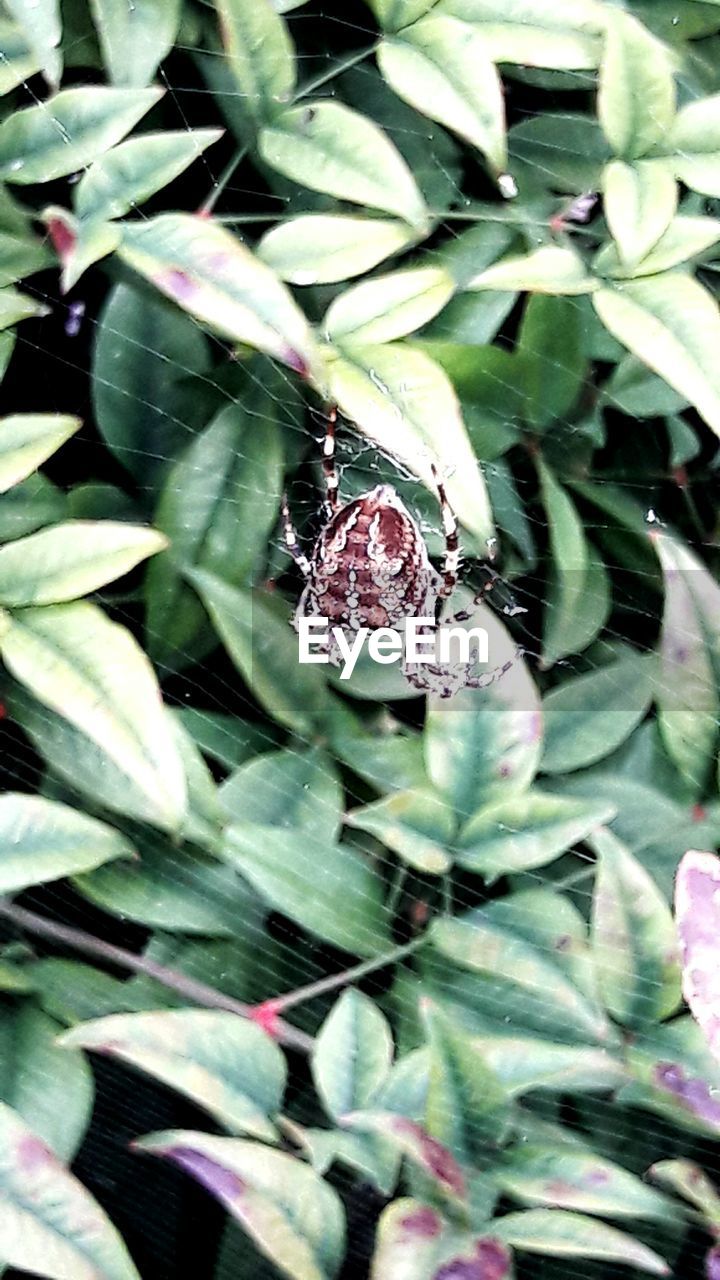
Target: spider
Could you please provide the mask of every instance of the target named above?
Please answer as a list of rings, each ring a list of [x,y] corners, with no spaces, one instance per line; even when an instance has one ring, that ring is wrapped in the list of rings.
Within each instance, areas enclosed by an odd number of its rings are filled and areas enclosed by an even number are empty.
[[[349,639],[360,629],[401,628],[409,617],[433,618],[435,623],[422,629],[429,634],[441,626],[467,622],[473,613],[465,609],[443,619],[443,609],[458,584],[460,552],[457,521],[435,467],[432,468],[440,505],[445,545],[442,571],[433,568],[420,528],[392,486],[384,483],[345,503],[341,502],[335,456],[337,409],[333,406],[328,413],[323,449],[326,520],[309,559],[301,549],[284,494],[282,504],[285,544],[306,582],[293,621],[296,628],[301,617],[328,618],[330,628],[339,626]],[[448,698],[462,688],[482,689],[511,669],[512,661],[493,671],[473,675],[474,664],[404,663],[403,674],[412,687]],[[328,633],[326,651],[330,662],[338,666],[343,661],[335,639]],[[485,590],[472,603],[477,604],[484,598]]]

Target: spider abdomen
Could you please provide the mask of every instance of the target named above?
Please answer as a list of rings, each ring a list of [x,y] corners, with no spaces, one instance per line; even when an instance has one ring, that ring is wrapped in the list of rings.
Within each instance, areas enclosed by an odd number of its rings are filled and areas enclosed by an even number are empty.
[[[310,575],[298,609],[298,614],[327,617],[332,625],[339,625],[353,631],[363,627],[375,630],[381,627],[395,627],[409,616],[421,616],[428,607],[432,613],[440,579],[430,563],[422,536],[417,524],[391,486],[381,485],[338,509],[318,538],[310,564]]]

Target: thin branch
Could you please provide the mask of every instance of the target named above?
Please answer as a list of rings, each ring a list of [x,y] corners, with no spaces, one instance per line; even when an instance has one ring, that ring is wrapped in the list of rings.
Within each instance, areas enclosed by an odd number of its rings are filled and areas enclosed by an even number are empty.
[[[340,972],[333,974],[274,998],[269,1002],[277,1012],[282,1011],[342,987],[358,981],[373,972],[399,962],[420,948],[426,940],[424,936],[402,945],[382,955],[368,960]]]
[[[169,989],[174,990],[192,1002],[206,1007],[224,1010],[246,1019],[258,1022],[253,1007],[221,992],[209,985],[145,957],[106,942],[84,931],[49,920],[0,897],[0,916],[31,934],[68,947],[83,954],[128,971],[150,977]],[[273,1037],[287,1047],[303,1052],[310,1052],[313,1043],[311,1037],[281,1019],[273,1021]]]

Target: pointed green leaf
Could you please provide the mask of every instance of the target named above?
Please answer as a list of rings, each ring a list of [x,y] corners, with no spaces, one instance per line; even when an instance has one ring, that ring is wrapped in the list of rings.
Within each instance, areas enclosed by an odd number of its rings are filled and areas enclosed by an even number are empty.
[[[552,774],[570,772],[587,766],[608,755],[626,739],[645,715],[653,697],[656,666],[653,658],[633,652],[596,670],[565,681],[550,691],[542,701],[545,726],[545,746],[541,764],[542,771]]]
[[[569,494],[540,459],[538,464],[543,502],[548,522],[552,560],[552,578],[544,617],[542,667],[548,668],[570,653],[580,652],[590,644],[606,621],[610,606],[608,586],[602,562],[591,560],[593,552],[585,537],[583,524]]]
[[[676,933],[669,905],[650,875],[628,849],[608,831],[597,831],[588,840],[599,858],[593,899],[592,942],[599,984],[606,1007],[617,1021],[632,1029],[663,1020],[676,1011],[681,1000],[679,959]]]
[[[0,176],[11,182],[24,184],[46,182],[73,172],[89,164],[127,134],[139,120],[162,96],[162,90],[151,89],[140,91],[91,86],[64,90],[44,103],[15,112],[0,125]]]
[[[281,827],[313,837],[332,840],[338,835],[342,820],[343,791],[331,759],[318,748],[305,751],[287,748],[280,751],[266,751],[242,764],[219,787],[219,799],[225,813],[234,821]]]
[[[136,857],[133,846],[116,830],[67,806],[37,796],[6,792],[0,799],[0,893],[14,893],[31,885],[43,883],[93,869],[112,859]]]
[[[663,141],[672,124],[675,112],[675,92],[670,51],[659,41],[632,15],[612,10],[608,15],[604,54],[601,63],[598,102],[599,119],[606,137],[619,157],[630,160],[643,156],[657,144]]]
[[[539,294],[528,298],[515,350],[524,399],[524,414],[528,422],[537,429],[547,428],[554,420],[563,420],[575,406],[585,379],[587,364],[582,344],[582,333],[577,321],[577,303],[561,296]]]
[[[675,213],[678,197],[677,182],[671,169],[665,161],[638,161],[632,165],[620,160],[612,160],[603,171],[604,212],[622,263],[629,269],[646,256],[667,229]]]
[[[424,229],[429,218],[425,203],[409,168],[386,134],[368,118],[339,103],[325,100],[310,106],[299,106],[284,110],[271,125],[260,132],[258,144],[261,157],[272,168],[304,186],[333,195],[340,199],[370,206],[401,217],[410,224]]]
[[[311,1169],[293,1156],[250,1141],[176,1130],[151,1135],[133,1144],[136,1150],[168,1159],[200,1182],[244,1228],[264,1255],[290,1280],[333,1280],[343,1255],[345,1230],[342,1203],[334,1190]]]
[[[676,176],[689,187],[709,196],[720,197],[720,92],[688,103],[679,112],[664,143],[663,149],[671,159]]]
[[[665,584],[665,602],[660,643],[660,676],[656,695],[661,733],[667,751],[685,778],[694,786],[702,786],[717,750],[720,709],[719,669],[720,649],[720,587],[702,563],[678,538],[659,532],[652,535],[652,542],[659,556]]]
[[[126,262],[192,315],[227,337],[255,347],[274,356],[299,372],[309,369],[313,361],[312,340],[307,322],[284,285],[239,240],[223,227],[208,220],[185,214],[164,214],[154,219],[125,224],[120,254]]]
[[[442,1011],[426,1000],[423,1004],[423,1014],[429,1048],[429,1078],[424,1120],[429,1135],[442,1142],[462,1163],[470,1160],[489,1147],[497,1147],[507,1138],[511,1114],[509,1096],[466,1031],[453,1023]]]
[[[151,802],[158,823],[176,827],[184,813],[186,801],[183,768],[150,663],[128,631],[110,621],[93,604],[75,603],[20,610],[0,640],[0,651],[11,672],[42,702],[66,719],[99,746]]]
[[[123,522],[101,521],[78,521],[57,525],[17,540],[0,548],[0,603],[7,607],[54,604],[76,599],[124,575],[146,558],[157,553],[167,545],[165,538],[152,529]]]
[[[720,239],[720,220],[706,217],[691,217],[680,215],[673,219],[667,229],[641,260],[631,266],[621,262],[614,246],[606,246],[595,258],[594,265],[599,274],[613,278],[636,278],[655,275],[668,271],[695,256],[703,253]]]
[[[277,1135],[270,1117],[280,1109],[285,1085],[286,1069],[282,1052],[260,1027],[231,1013],[216,1010],[180,1009],[165,1011],[114,1015],[77,1025],[60,1038],[61,1046],[79,1048],[116,1058],[135,1067],[191,1099],[231,1131],[273,1141]]]
[[[418,788],[395,792],[383,799],[351,811],[345,819],[349,825],[374,835],[408,865],[426,874],[437,875],[445,874],[453,864],[449,848],[453,839],[455,824],[452,808],[447,801],[428,788]]]
[[[241,110],[247,113],[256,124],[270,122],[293,97],[296,80],[295,50],[285,22],[268,0],[216,0],[221,35],[228,65],[237,88]]]
[[[400,252],[412,243],[413,233],[406,223],[387,219],[355,217],[343,214],[305,214],[278,224],[261,239],[256,248],[257,255],[283,279],[297,285],[312,285],[338,282],[363,274],[388,257]]]
[[[720,342],[720,314],[715,300],[698,282],[678,272],[670,272],[660,276],[618,284],[613,288],[603,288],[593,296],[594,305],[602,321],[612,334],[691,403],[714,431],[720,435],[720,374],[716,357]]]
[[[536,1209],[507,1215],[492,1222],[491,1227],[494,1234],[520,1251],[560,1257],[594,1258],[606,1261],[625,1263],[649,1274],[667,1276],[671,1274],[669,1265],[655,1252],[623,1232],[580,1214],[558,1209]]]
[[[401,338],[419,329],[440,312],[453,295],[455,287],[451,274],[442,267],[427,266],[376,277],[346,290],[333,302],[323,320],[323,331],[328,340],[340,344],[382,344]]]
[[[422,1125],[403,1116],[380,1110],[364,1110],[348,1114],[343,1118],[346,1125],[361,1132],[380,1133],[396,1146],[422,1173],[430,1178],[442,1194],[454,1201],[465,1202],[467,1194],[466,1181],[460,1165],[448,1148],[431,1136]]]
[[[356,989],[350,987],[338,999],[316,1037],[311,1063],[315,1086],[328,1114],[336,1121],[349,1112],[365,1108],[371,1104],[389,1071],[393,1053],[392,1033],[386,1019],[371,999]]]
[[[523,795],[483,807],[461,830],[455,859],[464,869],[481,873],[488,883],[492,883],[502,876],[543,866],[588,836],[596,827],[611,820],[616,811],[613,805],[530,790]]]
[[[669,1159],[654,1163],[648,1171],[648,1175],[654,1182],[682,1196],[701,1212],[715,1235],[720,1229],[720,1196],[707,1174],[698,1165],[687,1159]]]
[[[42,55],[33,51],[30,41],[19,25],[0,14],[0,47],[3,51],[3,57],[0,61],[0,96],[3,96],[33,76],[41,69]],[[50,57],[56,56],[54,49]]]
[[[404,345],[356,345],[352,343],[328,354],[327,377],[331,394],[347,417],[384,450],[421,479],[432,492],[437,492],[431,466],[434,461],[444,479],[449,500],[460,520],[477,539],[478,548],[485,552],[487,540],[493,535],[492,517],[483,476],[467,435],[456,394],[443,370],[420,350]]]
[[[478,148],[486,158],[492,172],[498,177],[507,167],[504,97],[500,80],[482,32],[469,24],[443,14],[432,14],[381,42],[377,54],[380,70],[395,92],[423,114],[446,126]]]
[[[62,1026],[34,1003],[26,1001],[7,1004],[0,1015],[0,1097],[28,1124],[32,1123],[35,1134],[45,1142],[61,1160],[70,1161],[79,1149],[92,1115],[94,1096],[92,1071],[80,1051],[63,1053],[56,1043]]]
[[[181,14],[180,0],[144,0],[140,3],[129,3],[125,0],[90,0],[90,8],[102,51],[104,63],[112,83],[135,88],[144,86],[151,80],[159,64],[170,50],[177,35]]]
[[[559,6],[552,0],[442,0],[441,10],[478,26],[489,57],[496,63],[515,63],[525,66],[569,70],[591,69],[597,66],[600,59],[606,16],[601,5],[589,0],[574,0],[571,6]]]
[[[0,1250],[4,1264],[54,1280],[139,1280],[138,1274],[118,1233],[99,1205],[45,1144],[33,1133],[10,1107],[0,1102]]]
[[[4,493],[31,474],[79,429],[81,423],[79,419],[68,415],[27,413],[0,418],[0,493]]]
[[[235,824],[226,829],[222,855],[240,871],[274,910],[281,912],[311,933],[340,948],[357,955],[374,956],[389,947],[388,918],[382,901],[381,882],[368,861],[349,846],[316,840],[311,841],[294,831],[284,831],[268,826]]]
[[[223,134],[215,128],[142,134],[118,145],[94,162],[81,179],[75,191],[74,206],[78,218],[103,220],[121,217],[170,183]]]
[[[514,1199],[528,1205],[542,1205],[613,1217],[635,1217],[666,1221],[674,1210],[669,1199],[650,1188],[635,1175],[609,1160],[566,1147],[556,1147],[531,1144],[517,1147],[507,1154],[496,1174],[502,1189]]]
[[[60,81],[62,72],[62,54],[59,48],[62,34],[62,23],[59,0],[5,0],[5,8],[17,24],[51,88],[56,88]],[[32,70],[28,70],[27,79],[32,75]]]
[[[466,287],[470,290],[488,289],[503,290],[514,290],[554,294],[578,295],[593,291],[599,287],[599,281],[589,273],[582,259],[573,249],[552,245],[545,245],[525,255],[513,255],[487,268],[470,280]]]
[[[48,309],[35,299],[12,288],[2,288],[0,292],[0,332],[27,318],[40,317],[48,314]]]

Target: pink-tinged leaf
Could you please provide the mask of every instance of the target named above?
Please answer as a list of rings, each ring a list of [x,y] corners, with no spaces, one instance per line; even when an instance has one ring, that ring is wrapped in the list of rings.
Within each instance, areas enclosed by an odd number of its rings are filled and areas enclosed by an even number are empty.
[[[219,1137],[191,1131],[168,1131],[151,1135],[133,1144],[135,1150],[164,1157],[183,1169],[204,1186],[244,1228],[259,1249],[291,1280],[332,1280],[344,1253],[345,1227],[342,1205],[336,1193],[310,1168],[295,1157],[252,1141]]]
[[[654,1251],[624,1232],[583,1214],[557,1209],[534,1209],[523,1212],[508,1214],[491,1222],[494,1235],[510,1244],[519,1251],[558,1257],[592,1258],[608,1262],[616,1261],[653,1275],[668,1276],[672,1273],[665,1260]]]
[[[706,1254],[705,1265],[705,1273],[707,1280],[720,1280],[720,1246],[715,1246]]]
[[[508,1248],[500,1242],[490,1237],[486,1237],[476,1241],[472,1256],[458,1256],[444,1263],[434,1274],[433,1280],[503,1280],[511,1275],[512,1262]]]
[[[139,1280],[138,1274],[119,1235],[99,1205],[50,1149],[24,1123],[10,1107],[0,1102],[0,1252],[3,1264],[53,1280]]]
[[[437,1265],[447,1247],[448,1224],[434,1208],[410,1198],[396,1199],[386,1207],[379,1220],[370,1276],[372,1280],[386,1280],[390,1277],[397,1277],[403,1280],[432,1280]]]
[[[402,1116],[390,1112],[376,1111],[363,1111],[349,1114],[342,1118],[342,1123],[350,1127],[384,1134],[389,1139],[416,1165],[433,1180],[442,1192],[456,1200],[465,1200],[467,1193],[465,1179],[459,1163],[446,1147],[428,1134],[421,1125]]]
[[[710,1085],[702,1078],[689,1075],[680,1064],[672,1062],[659,1062],[654,1070],[654,1084],[659,1090],[667,1092],[685,1110],[709,1127],[720,1132],[720,1101],[715,1098]]]
[[[675,888],[675,912],[681,947],[683,994],[693,1016],[700,1027],[714,1056],[720,1060],[720,860],[714,854],[690,850],[683,856],[678,869]],[[712,1101],[712,1107],[717,1107],[720,1115],[720,1104]]]
[[[124,224],[120,253],[124,260],[182,308],[226,337],[261,350],[283,362],[302,376],[309,376],[314,360],[314,346],[308,323],[288,290],[265,264],[259,261],[240,240],[223,227],[207,219],[184,214],[166,214],[152,219]]]

